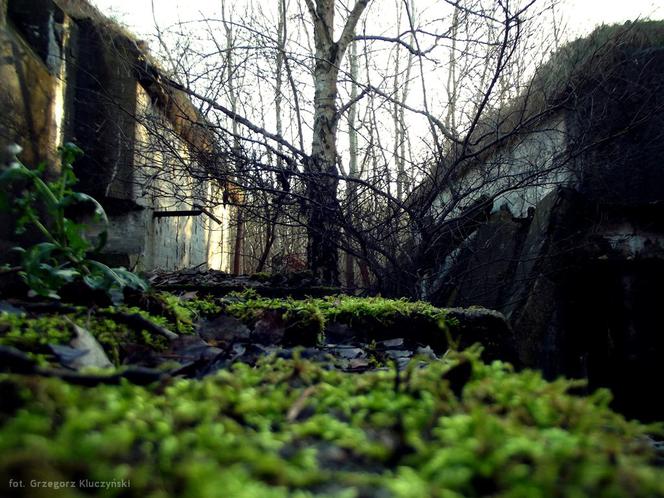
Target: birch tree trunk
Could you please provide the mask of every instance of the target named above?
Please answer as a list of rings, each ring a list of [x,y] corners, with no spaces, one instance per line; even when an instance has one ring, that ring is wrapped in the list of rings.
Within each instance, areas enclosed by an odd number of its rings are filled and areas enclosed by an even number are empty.
[[[348,174],[351,179],[347,184],[347,200],[348,212],[347,216],[351,224],[355,226],[355,221],[357,201],[357,184],[351,180],[357,177],[358,173],[358,136],[356,127],[357,109],[357,104],[353,103],[350,108],[348,114],[349,154],[349,170]],[[355,100],[358,95],[358,86],[356,82],[358,75],[357,48],[355,42],[350,45],[350,67],[351,87],[350,100]],[[351,289],[355,288],[355,259],[352,254],[346,253],[345,283],[347,288]]]
[[[408,52],[406,62],[405,75],[400,71],[399,64],[401,57],[401,46],[395,45],[395,69],[393,79],[393,92],[394,97],[392,115],[394,130],[394,141],[393,152],[394,162],[396,166],[396,197],[401,202],[404,198],[408,182],[405,166],[407,150],[408,134],[405,119],[405,110],[403,106],[407,104],[409,87],[414,59],[412,52]],[[401,21],[403,6],[399,0],[395,0],[395,7],[397,10],[397,26],[401,28]],[[411,11],[414,11],[414,2],[411,0]],[[412,36],[408,43],[413,43]]]
[[[459,82],[457,74],[457,40],[460,8],[455,5],[451,29],[451,42],[446,90],[448,98],[448,106],[445,120],[445,124],[448,129],[456,130],[457,103],[458,93],[458,86]]]
[[[339,116],[337,112],[336,102],[338,97],[338,80],[340,65],[346,50],[353,38],[357,23],[370,0],[356,0],[355,4],[348,16],[339,39],[335,41],[334,31],[335,19],[335,0],[305,0],[314,25],[315,60],[314,75],[314,117],[312,146],[310,159],[307,167],[309,175],[307,187],[309,204],[308,228],[309,232],[308,251],[308,264],[313,273],[324,282],[330,284],[339,284],[338,245],[340,234],[337,218],[339,214],[337,164],[338,157],[336,140]]]

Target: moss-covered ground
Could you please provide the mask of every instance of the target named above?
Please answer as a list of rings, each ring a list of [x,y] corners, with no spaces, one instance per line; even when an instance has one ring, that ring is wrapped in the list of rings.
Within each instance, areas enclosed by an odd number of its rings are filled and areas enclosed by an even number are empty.
[[[265,359],[255,368],[240,364],[202,380],[175,379],[147,388],[130,385],[78,388],[58,380],[4,375],[0,382],[3,398],[0,432],[0,483],[10,479],[65,482],[85,478],[98,481],[128,480],[131,487],[103,490],[103,496],[167,497],[369,496],[434,497],[508,496],[513,497],[664,497],[664,472],[652,465],[653,451],[645,442],[646,428],[608,410],[606,391],[584,398],[567,392],[575,384],[568,381],[546,382],[535,372],[515,373],[504,363],[483,364],[475,351],[450,354],[446,359],[400,373],[398,382],[393,369],[357,375],[336,371],[302,360]],[[84,496],[85,489],[50,490],[40,496]],[[13,489],[17,496],[37,496],[34,488]]]
[[[5,373],[0,376],[0,496],[51,497],[113,496],[132,497],[261,497],[300,496],[373,497],[664,497],[664,473],[649,437],[662,429],[626,420],[609,408],[610,394],[604,390],[585,397],[578,381],[544,381],[536,371],[515,372],[511,366],[498,360],[488,364],[480,359],[480,346],[460,352],[449,351],[438,360],[412,361],[401,371],[387,361],[383,367],[360,374],[346,372],[296,356],[290,360],[266,355],[255,364],[236,362],[200,379],[167,374],[149,386],[136,386],[124,380],[120,385],[75,386],[57,378]],[[318,338],[330,323],[343,324],[371,339],[391,330],[406,333],[417,328],[445,338],[449,330],[444,311],[424,303],[341,297],[305,300],[263,299],[249,293],[222,298],[182,300],[166,294],[139,308],[92,309],[68,308],[66,313],[0,313],[0,345],[16,346],[48,366],[54,362],[47,345],[71,340],[71,322],[88,329],[97,338],[117,366],[129,362],[132,343],[160,352],[169,346],[165,338],[112,319],[112,313],[135,314],[180,334],[195,334],[197,319],[229,314],[252,326],[269,312],[276,312],[286,327]],[[109,489],[89,488],[89,483],[111,483]],[[10,479],[25,485],[9,487]]]
[[[167,327],[176,325],[161,316],[154,316],[136,307],[102,308],[93,312],[85,308],[74,307],[65,313],[37,314],[18,314],[0,313],[0,345],[15,347],[33,357],[42,365],[47,365],[56,359],[49,347],[50,344],[62,345],[68,343],[73,338],[72,323],[82,327],[91,332],[103,347],[111,361],[116,365],[122,364],[130,348],[138,346],[151,350],[161,351],[167,348],[166,339],[147,330],[130,327],[113,319],[114,314],[132,315],[137,314],[159,326]]]

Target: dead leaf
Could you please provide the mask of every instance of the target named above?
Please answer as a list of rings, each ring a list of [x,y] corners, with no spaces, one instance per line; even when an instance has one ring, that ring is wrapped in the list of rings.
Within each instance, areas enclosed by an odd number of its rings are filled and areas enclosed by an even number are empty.
[[[75,335],[69,346],[51,345],[51,348],[58,357],[63,366],[74,369],[79,370],[86,367],[105,368],[111,368],[113,365],[100,344],[90,332],[83,328],[73,323],[71,323]]]

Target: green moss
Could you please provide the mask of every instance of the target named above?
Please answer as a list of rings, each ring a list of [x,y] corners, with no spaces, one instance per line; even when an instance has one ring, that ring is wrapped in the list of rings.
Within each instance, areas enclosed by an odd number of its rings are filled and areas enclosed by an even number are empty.
[[[148,292],[135,299],[131,303],[138,312],[165,327],[181,334],[190,334],[194,332],[196,322],[203,317],[209,317],[217,315],[221,312],[222,308],[218,303],[218,299],[211,296],[207,296],[203,298],[195,298],[183,297],[167,292]]]
[[[292,301],[285,307],[285,311],[282,316],[286,323],[286,341],[295,344],[308,345],[323,342],[323,332],[326,320],[323,312],[314,302],[300,301]],[[316,337],[313,341],[308,339]]]
[[[46,365],[55,359],[48,346],[50,344],[68,344],[73,337],[72,324],[76,324],[92,333],[102,346],[112,362],[119,366],[123,361],[126,347],[136,344],[158,351],[166,349],[169,343],[164,337],[155,335],[145,330],[135,330],[115,321],[109,317],[89,312],[82,307],[78,312],[61,315],[44,315],[35,317],[24,314],[16,314],[0,313],[0,345],[13,346],[36,358],[40,364]],[[169,324],[165,318],[151,315],[139,308],[124,307],[101,309],[100,313],[109,312],[138,313],[149,320],[167,328]]]
[[[318,305],[324,313],[327,320],[344,324],[356,330],[363,330],[369,338],[383,338],[390,335],[416,330],[419,334],[437,336],[443,336],[446,330],[445,311],[424,302],[414,302],[403,300],[386,299],[378,297],[361,298],[346,296],[340,296],[316,300]]]
[[[201,381],[176,379],[170,385],[147,388],[127,384],[86,389],[58,381],[5,375],[0,378],[2,385],[15,384],[22,408],[0,419],[0,483],[13,479],[68,480],[86,478],[97,480],[130,479],[131,488],[111,489],[104,496],[166,497],[361,496],[539,497],[562,496],[664,497],[664,471],[652,465],[653,450],[642,440],[648,428],[625,420],[607,407],[609,396],[603,390],[585,399],[566,393],[575,383],[563,380],[549,383],[533,372],[514,373],[505,363],[485,364],[479,361],[477,351],[453,354],[424,368],[409,368],[395,391],[394,371],[379,371],[360,375],[331,370],[299,359],[289,360],[265,359],[255,368],[240,364]],[[471,376],[460,391],[453,386],[447,373],[461,363],[472,364]],[[79,496],[77,490],[65,490],[57,496]],[[16,496],[29,496],[31,489],[16,489]]]
[[[260,297],[258,293],[255,289],[251,288],[247,288],[242,291],[232,291],[226,294],[224,300],[228,302],[238,302],[245,301],[251,299],[257,299]]]
[[[136,313],[140,315],[144,318],[162,327],[169,328],[173,328],[174,323],[167,318],[163,316],[153,314],[138,307],[132,306],[121,306],[117,307],[111,307],[100,310],[103,312],[107,312],[111,313],[118,312],[126,314],[132,314]]]
[[[366,340],[408,336],[416,340],[440,347],[447,343],[447,330],[444,311],[427,303],[388,299],[378,297],[362,298],[346,296],[335,296],[319,299],[307,299],[303,300],[262,298],[254,295],[238,294],[225,306],[224,311],[253,326],[267,311],[279,312],[287,327],[294,331],[294,336],[302,340],[308,337],[316,337],[322,334],[327,323],[339,323],[351,327],[357,335]]]
[[[164,301],[175,325],[175,330],[182,333],[190,333],[193,331],[193,327],[195,316],[189,308],[176,296],[165,292],[159,294]]]
[[[0,345],[11,346],[26,352],[43,365],[48,363],[48,359],[51,354],[48,344],[67,344],[73,337],[73,332],[70,323],[62,316],[46,316],[29,319],[24,315],[1,312],[0,317]]]
[[[132,303],[138,308],[140,313],[147,318],[144,314],[148,313],[154,317],[158,317],[159,324],[173,331],[185,334],[193,333],[194,323],[197,318],[197,313],[191,307],[187,305],[187,301],[181,299],[176,295],[166,292],[150,292],[143,295]]]
[[[302,345],[313,345],[321,341],[325,324],[325,317],[316,300],[273,299],[256,297],[252,294],[246,292],[226,299],[225,312],[239,319],[252,326],[265,316],[266,312],[276,312],[284,322],[285,334],[285,342]]]
[[[96,317],[87,320],[82,324],[78,324],[87,328],[97,339],[103,347],[111,360],[116,366],[123,363],[127,347],[134,345],[140,345],[156,351],[162,351],[168,348],[168,340],[164,337],[157,335],[145,330],[137,330],[116,322],[111,318]],[[165,327],[169,327],[169,322],[164,318],[151,315],[144,311],[133,307],[123,307],[119,308],[110,308],[104,311],[119,311],[129,314],[137,313],[156,324]],[[77,317],[80,322],[82,317]]]
[[[182,302],[182,306],[186,307],[192,313],[197,317],[214,317],[222,312],[222,306],[217,301],[217,299],[211,296],[208,296],[204,298],[198,298]]]
[[[252,274],[250,277],[250,279],[260,282],[267,282],[270,280],[271,276],[269,273],[265,272],[259,272]]]

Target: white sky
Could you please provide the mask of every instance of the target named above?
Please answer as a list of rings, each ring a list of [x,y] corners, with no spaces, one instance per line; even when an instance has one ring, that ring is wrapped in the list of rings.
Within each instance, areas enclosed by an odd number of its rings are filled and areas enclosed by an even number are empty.
[[[603,23],[610,24],[639,18],[664,19],[664,3],[660,0],[564,0],[563,8],[571,35],[581,36],[587,34],[596,26]],[[153,31],[151,0],[91,0],[104,13],[112,14],[138,34],[146,34]],[[198,13],[218,8],[219,0],[153,0],[158,11],[159,21],[168,24],[177,20],[179,14],[182,18],[196,17]],[[274,0],[250,0],[254,4],[268,9],[274,5]]]

